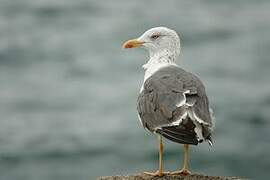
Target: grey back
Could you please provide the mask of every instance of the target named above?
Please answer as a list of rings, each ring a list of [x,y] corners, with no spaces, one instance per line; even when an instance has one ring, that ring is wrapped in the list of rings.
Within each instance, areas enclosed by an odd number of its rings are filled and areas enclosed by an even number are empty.
[[[156,72],[150,77],[144,83],[142,92],[139,94],[137,108],[140,117],[142,122],[143,126],[152,132],[156,132],[157,129],[161,130],[163,128],[172,126],[172,124],[181,118],[190,119],[187,115],[187,111],[188,109],[195,113],[196,117],[197,117],[204,122],[201,122],[203,133],[204,138],[211,138],[211,133],[212,121],[211,116],[209,110],[209,104],[208,99],[206,95],[204,86],[198,77],[186,71],[179,67],[175,66],[169,66],[161,69]],[[193,128],[188,131],[194,131],[194,126],[189,126]],[[186,121],[182,121],[182,124]]]

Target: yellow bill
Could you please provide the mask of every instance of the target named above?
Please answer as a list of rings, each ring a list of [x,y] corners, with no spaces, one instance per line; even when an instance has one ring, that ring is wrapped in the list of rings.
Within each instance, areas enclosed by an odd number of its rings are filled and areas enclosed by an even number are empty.
[[[132,39],[127,41],[122,45],[122,48],[126,48],[124,49],[129,48],[135,48],[139,47],[143,44],[145,43],[142,41],[137,40],[139,39]]]

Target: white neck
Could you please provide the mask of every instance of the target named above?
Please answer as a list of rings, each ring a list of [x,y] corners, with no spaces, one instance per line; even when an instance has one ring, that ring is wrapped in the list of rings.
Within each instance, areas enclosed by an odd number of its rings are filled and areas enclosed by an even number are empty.
[[[150,58],[148,62],[147,63],[143,65],[143,69],[145,69],[144,83],[151,75],[152,75],[161,68],[170,65],[176,65],[176,55],[173,54],[168,51],[164,51],[154,54],[150,54]]]

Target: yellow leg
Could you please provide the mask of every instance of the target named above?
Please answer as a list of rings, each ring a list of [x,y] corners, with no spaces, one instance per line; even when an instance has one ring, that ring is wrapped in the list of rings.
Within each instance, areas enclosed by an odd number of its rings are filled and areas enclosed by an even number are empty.
[[[163,166],[163,145],[162,138],[159,134],[158,136],[159,152],[159,169],[155,172],[153,173],[149,172],[145,172],[143,173],[149,175],[154,176],[162,176],[164,175]]]
[[[189,167],[189,146],[188,144],[184,144],[184,156],[183,165],[183,169],[181,171],[182,174],[186,175],[190,174]]]
[[[188,144],[184,144],[184,155],[183,162],[183,166],[182,170],[169,173],[169,174],[173,175],[178,174],[185,175],[185,176],[190,174],[189,167],[189,146]]]

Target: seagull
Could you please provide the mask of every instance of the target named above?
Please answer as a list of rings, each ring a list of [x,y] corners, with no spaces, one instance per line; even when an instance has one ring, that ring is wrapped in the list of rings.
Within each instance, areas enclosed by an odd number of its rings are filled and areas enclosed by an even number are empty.
[[[162,176],[166,174],[176,174],[189,175],[189,145],[197,145],[203,142],[208,142],[212,147],[212,138],[213,124],[212,111],[209,107],[209,103],[205,88],[201,80],[195,75],[183,69],[176,64],[181,51],[180,43],[180,39],[178,35],[174,30],[164,27],[155,27],[144,32],[139,38],[126,41],[122,47],[125,48],[134,48],[141,47],[147,50],[149,54],[149,59],[147,63],[142,66],[145,71],[143,83],[138,97],[137,104],[138,116],[143,127],[152,133],[156,134],[158,138],[159,152],[159,169],[155,172],[145,172],[145,174],[156,176]],[[184,153],[183,160],[183,167],[180,171],[170,172],[164,172],[163,163],[163,137],[171,141],[182,144]]]

